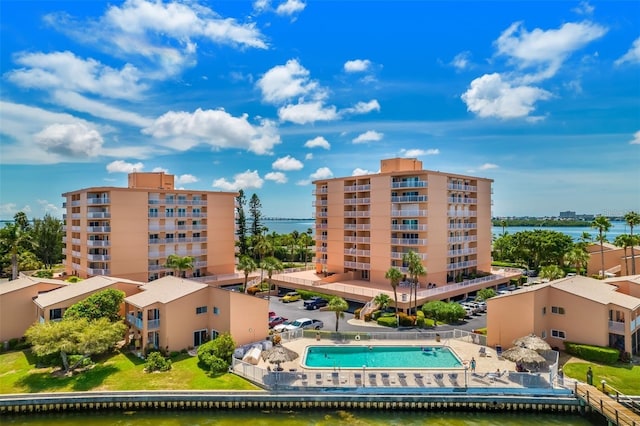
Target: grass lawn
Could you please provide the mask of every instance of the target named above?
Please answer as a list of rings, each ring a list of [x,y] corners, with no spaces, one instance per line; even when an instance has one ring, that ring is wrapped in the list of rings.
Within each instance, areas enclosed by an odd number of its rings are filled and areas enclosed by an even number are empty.
[[[101,360],[91,369],[77,374],[71,377],[52,375],[52,368],[36,368],[34,359],[28,351],[4,353],[0,355],[0,394],[13,393],[56,392],[83,391],[122,390],[261,390],[257,386],[233,374],[224,374],[214,377],[209,377],[206,372],[198,367],[198,358],[183,354],[172,359],[172,369],[167,372],[144,373],[144,361],[130,354],[116,353]]]
[[[640,365],[635,365],[627,364],[603,365],[586,361],[576,360],[565,363],[562,368],[565,376],[586,382],[586,373],[590,365],[593,372],[593,384],[599,386],[602,380],[605,380],[608,385],[627,395],[640,395]]]

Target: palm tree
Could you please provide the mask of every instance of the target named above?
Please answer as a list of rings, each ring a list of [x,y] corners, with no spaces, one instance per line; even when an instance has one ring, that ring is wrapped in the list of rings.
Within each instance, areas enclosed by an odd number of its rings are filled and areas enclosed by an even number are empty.
[[[422,263],[420,256],[415,252],[411,250],[403,255],[403,261],[407,266],[410,277],[411,286],[414,292],[414,297],[415,309],[417,312],[417,295],[418,277],[424,275],[427,273],[426,269]]]
[[[611,226],[611,223],[607,217],[603,216],[598,216],[591,222],[591,227],[598,230],[598,234],[597,241],[599,241],[601,249],[601,275],[604,279],[605,273],[604,252],[604,248],[603,244],[606,240],[606,236],[605,233],[608,232]]]
[[[184,278],[186,274],[182,273],[193,268],[194,260],[191,256],[181,256],[174,254],[172,254],[167,257],[166,263],[166,267],[170,268],[174,271],[174,275],[179,276]]]
[[[344,317],[344,313],[349,307],[347,302],[343,298],[339,297],[333,297],[328,304],[328,310],[335,312],[336,318],[336,322],[335,331],[338,332],[339,323],[339,319]]]
[[[539,274],[541,278],[547,279],[551,281],[564,277],[564,271],[557,265],[548,265],[542,267]]]
[[[627,253],[627,248],[631,247],[633,252],[634,238],[631,234],[620,234],[614,239],[613,244],[618,247],[622,247],[624,249],[625,267],[625,275],[629,275],[629,271]]]
[[[637,243],[636,238],[634,238],[633,230],[635,226],[640,224],[640,214],[634,211],[630,211],[624,215],[624,221],[629,225],[630,229],[630,234],[632,238],[631,252],[632,268],[632,274],[634,275],[636,274],[635,259],[634,247]]]
[[[391,267],[385,274],[385,278],[390,280],[390,284],[393,290],[394,294],[394,298],[396,314],[396,319],[398,316],[398,311],[397,288],[399,283],[403,276],[401,271],[394,267]]]
[[[294,230],[289,234],[290,236],[290,241],[289,239],[290,247],[290,253],[291,257],[290,261],[293,262],[294,260],[294,250],[295,248],[298,244],[300,235],[298,231]]]
[[[18,277],[19,268],[18,255],[24,248],[31,245],[31,236],[30,232],[31,228],[25,212],[19,212],[14,215],[14,222],[5,225],[0,234],[0,242],[4,248],[5,251],[11,255],[11,264],[12,272],[11,279],[14,280]]]
[[[267,271],[268,278],[269,282],[269,289],[267,297],[270,301],[270,295],[272,284],[271,280],[273,272],[280,272],[284,270],[282,262],[273,256],[269,256],[264,259],[262,263],[262,268]]]
[[[249,274],[257,269],[257,265],[255,261],[251,257],[247,255],[242,255],[239,259],[237,266],[239,270],[243,271],[244,275],[244,291],[246,294],[248,289],[247,286],[248,278]]]
[[[387,308],[388,307],[390,302],[390,298],[387,294],[383,293],[380,293],[375,296],[374,301],[375,304],[378,305],[379,309],[383,310]]]
[[[503,219],[503,220],[500,221],[500,224],[502,228],[502,235],[505,235],[505,229],[507,226],[507,221]]]
[[[582,243],[576,243],[570,251],[566,253],[565,258],[566,262],[570,264],[575,266],[577,275],[581,275],[581,269],[584,268],[586,273],[586,266],[588,263],[590,258],[590,254],[586,250]]]
[[[258,264],[261,268],[260,275],[260,284],[263,280],[263,269],[262,260],[265,254],[271,251],[271,246],[269,241],[261,234],[257,234],[253,239],[254,244],[253,245],[253,249],[254,253],[258,256]]]
[[[308,248],[312,241],[313,241],[311,237],[311,236],[306,233],[302,233],[299,237],[299,250],[304,258],[304,265],[305,270],[306,270],[308,258]]]

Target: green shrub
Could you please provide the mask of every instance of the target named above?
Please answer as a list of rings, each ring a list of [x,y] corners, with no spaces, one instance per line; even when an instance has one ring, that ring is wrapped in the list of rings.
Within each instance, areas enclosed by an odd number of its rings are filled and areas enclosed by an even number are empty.
[[[225,333],[225,334],[220,335],[215,339],[207,342],[199,346],[197,353],[200,364],[206,369],[210,371],[217,372],[227,370],[231,362],[232,355],[235,348],[235,344],[229,334]],[[218,359],[223,361],[225,365],[223,369],[218,360]]]
[[[416,326],[421,327],[419,328],[424,328],[426,321],[424,313],[422,310],[418,310],[416,314]]]
[[[261,291],[260,287],[256,286],[252,286],[247,289],[247,294],[249,294],[255,296],[255,294]]]
[[[75,364],[76,368],[78,368],[87,367],[93,364],[91,358],[83,356],[84,355],[69,355],[68,357],[68,361],[70,366],[74,366]]]
[[[42,278],[53,278],[53,270],[49,269],[44,269],[46,270],[40,270],[36,271],[33,275],[33,277]]]
[[[366,322],[370,322],[372,320],[372,316],[371,313],[367,313],[366,315],[365,313],[364,320]]]
[[[160,352],[155,351],[148,354],[145,364],[145,372],[163,371],[167,371],[171,369],[172,363],[170,359],[166,359]]]
[[[178,357],[181,353],[182,352],[176,351],[172,351],[170,354],[170,358],[174,358]]]
[[[362,309],[363,308],[359,308],[354,311],[354,318],[356,319],[360,319],[360,313]]]
[[[377,324],[382,326],[391,327],[396,327],[396,320],[395,315],[393,316],[383,316],[377,319]]]
[[[400,312],[398,315],[399,321],[399,325],[402,326],[413,326],[415,323],[416,317],[414,316],[407,315],[406,313]]]
[[[227,372],[229,368],[229,364],[224,360],[220,358],[213,355],[212,355],[209,361],[210,368],[209,370],[211,374],[225,373]]]
[[[613,348],[589,345],[581,344],[573,342],[564,342],[565,351],[569,354],[585,360],[605,364],[614,364],[618,359],[620,355],[619,351]]]
[[[377,310],[373,312],[372,312],[371,316],[373,320],[376,320],[381,316],[382,312],[383,311]]]
[[[76,282],[82,281],[82,279],[76,276],[70,276],[66,281],[70,283],[78,283]]]

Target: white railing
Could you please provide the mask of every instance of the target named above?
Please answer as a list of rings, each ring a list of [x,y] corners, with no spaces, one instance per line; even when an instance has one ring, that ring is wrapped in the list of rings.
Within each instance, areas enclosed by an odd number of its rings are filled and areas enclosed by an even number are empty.
[[[448,189],[451,190],[474,191],[473,192],[477,191],[477,187],[476,186],[460,184],[454,184],[450,183],[449,185],[448,183]]]
[[[110,232],[111,230],[110,226],[90,226],[88,227],[87,228],[87,232],[96,232],[100,233],[105,232]]]
[[[477,236],[473,235],[475,236],[463,236],[449,237],[448,239],[448,243],[472,242],[478,241],[477,240]]]
[[[370,215],[370,211],[345,211],[344,213],[344,217],[369,217]]]
[[[608,324],[608,328],[609,332],[612,332],[620,334],[624,334],[625,332],[625,322],[613,321],[609,321]]]
[[[427,187],[428,185],[427,181],[419,180],[412,180],[410,181],[393,181],[392,184],[392,188],[420,188]]]
[[[451,217],[475,217],[477,216],[477,212],[475,211],[448,211],[448,216]]]
[[[370,250],[347,249],[346,249],[344,250],[344,254],[354,256],[366,256],[366,257],[370,256]]]
[[[391,252],[391,258],[394,259],[403,259],[405,253],[401,252]],[[414,252],[421,260],[425,260],[427,259],[427,255],[426,253],[422,253]]]
[[[346,236],[345,238],[344,236],[344,241],[354,243],[352,242],[359,243],[370,243],[370,237],[360,237]]]
[[[415,202],[427,202],[429,198],[425,195],[415,195],[413,196],[392,196],[391,198],[391,202],[394,203]]]
[[[87,218],[95,219],[102,218],[110,218],[111,216],[112,215],[108,212],[88,212],[87,214]]]
[[[477,224],[475,223],[453,223],[455,224],[450,224],[448,225],[448,229],[452,230],[457,229],[477,229]]]
[[[317,200],[312,202],[312,206],[327,206],[328,204],[328,200]]]
[[[464,249],[450,250],[447,253],[449,257],[465,255],[474,254],[478,253],[477,252],[477,248],[468,248]]]
[[[362,270],[370,270],[371,266],[369,263],[357,262],[345,261],[344,263],[344,267]]]
[[[87,204],[108,204],[110,203],[110,199],[105,197],[100,197],[102,198],[93,197],[95,198],[87,198]]]
[[[89,254],[88,254],[86,258],[90,261],[109,261],[110,259],[110,255]]]
[[[369,191],[370,189],[370,184],[365,184],[367,185],[359,185],[345,186],[344,188],[344,192],[348,192],[365,191]]]
[[[447,265],[447,271],[455,270],[458,269],[462,269],[470,267],[474,267],[478,265],[476,260],[470,260],[472,261],[468,261],[453,263],[451,263]]]
[[[447,199],[449,203],[460,204],[477,204],[477,199],[475,198],[465,198],[451,197]]]
[[[87,240],[87,246],[92,247],[105,247],[110,246],[110,241],[108,240]]]
[[[391,224],[391,229],[395,231],[426,231],[427,229],[427,225],[425,224]]]
[[[427,243],[427,239],[423,239],[403,238],[392,238],[391,240],[391,244],[394,245],[426,245]]]
[[[391,215],[393,217],[426,217],[427,215],[427,210],[392,210]]]

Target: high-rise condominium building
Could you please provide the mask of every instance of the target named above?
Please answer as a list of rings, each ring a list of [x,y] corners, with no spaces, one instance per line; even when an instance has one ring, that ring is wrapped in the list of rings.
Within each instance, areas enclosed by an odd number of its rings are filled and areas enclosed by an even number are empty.
[[[188,277],[217,274],[234,274],[235,193],[175,189],[173,175],[162,173],[134,173],[128,175],[128,187],[95,187],[64,193],[66,213],[65,218],[65,270],[68,275],[76,275],[82,278],[99,275],[106,275],[141,281],[153,280],[177,272]],[[166,266],[167,257],[172,254],[193,257],[193,269],[186,271],[175,271]]]
[[[393,266],[406,273],[407,269],[403,261],[404,252],[413,251],[419,255],[429,274],[420,281],[442,285],[475,277],[478,272],[491,272],[491,185],[493,180],[422,169],[422,162],[416,159],[395,158],[382,160],[379,173],[315,181],[316,273],[337,273],[353,272],[353,279],[387,282],[384,274]]]

